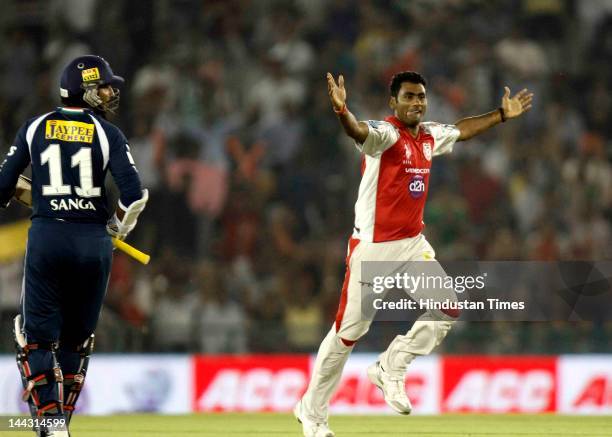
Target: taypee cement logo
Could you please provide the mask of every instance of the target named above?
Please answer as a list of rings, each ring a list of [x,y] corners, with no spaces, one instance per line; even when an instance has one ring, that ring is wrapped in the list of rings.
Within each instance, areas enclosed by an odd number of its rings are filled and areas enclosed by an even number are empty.
[[[425,183],[424,176],[420,175],[414,175],[410,180],[408,187],[408,190],[411,196],[416,199],[422,197],[425,192]]]

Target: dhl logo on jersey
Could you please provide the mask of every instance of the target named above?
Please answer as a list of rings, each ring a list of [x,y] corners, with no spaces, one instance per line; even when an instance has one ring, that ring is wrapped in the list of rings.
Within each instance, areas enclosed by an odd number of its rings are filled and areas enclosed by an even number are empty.
[[[57,139],[63,141],[76,142],[93,143],[94,128],[95,125],[76,121],[52,120],[46,120],[45,139]]]
[[[82,71],[82,79],[85,83],[86,82],[92,81],[100,79],[100,76],[99,69],[96,67],[88,69]]]

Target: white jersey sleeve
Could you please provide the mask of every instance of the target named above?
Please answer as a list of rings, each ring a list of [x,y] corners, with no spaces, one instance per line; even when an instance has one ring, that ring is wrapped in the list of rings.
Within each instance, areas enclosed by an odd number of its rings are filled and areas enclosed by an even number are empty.
[[[384,121],[379,121],[369,120],[365,122],[368,126],[368,135],[363,144],[359,143],[355,143],[356,147],[364,154],[374,157],[378,157],[386,150],[392,146],[399,138],[399,134],[396,128],[391,123]]]
[[[431,133],[435,141],[433,152],[433,156],[441,155],[452,152],[454,144],[460,135],[460,131],[455,125],[443,124],[435,122],[425,122],[421,124]]]

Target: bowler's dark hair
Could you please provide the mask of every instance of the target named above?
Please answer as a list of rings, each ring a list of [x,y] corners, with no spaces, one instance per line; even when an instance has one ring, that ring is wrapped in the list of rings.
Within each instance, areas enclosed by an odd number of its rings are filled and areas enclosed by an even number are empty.
[[[420,74],[416,72],[412,71],[404,71],[394,75],[392,78],[389,86],[390,90],[390,95],[397,98],[400,89],[403,82],[408,82],[416,84],[421,84],[425,87],[427,84],[425,78]]]

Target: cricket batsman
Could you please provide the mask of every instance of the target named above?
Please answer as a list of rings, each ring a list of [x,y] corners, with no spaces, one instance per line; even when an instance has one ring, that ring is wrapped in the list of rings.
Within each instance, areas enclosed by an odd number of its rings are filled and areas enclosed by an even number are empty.
[[[355,206],[355,224],[348,246],[345,277],[335,322],[320,346],[309,385],[304,395],[294,410],[294,415],[302,423],[304,437],[334,437],[328,423],[328,404],[340,380],[343,368],[356,342],[368,331],[371,321],[361,315],[361,261],[430,261],[438,271],[444,272],[435,259],[435,252],[422,233],[424,227],[423,216],[433,156],[451,153],[455,142],[467,140],[498,124],[520,116],[531,108],[533,94],[524,89],[510,98],[510,89],[506,86],[500,107],[488,113],[463,119],[451,125],[422,121],[427,109],[426,80],[417,72],[405,71],[394,75],[391,81],[389,105],[394,114],[381,121],[358,121],[347,107],[344,79],[340,74],[337,83],[331,74],[327,73],[328,92],[333,109],[346,134],[353,139],[362,156],[362,177]],[[368,378],[381,390],[388,405],[399,414],[410,414],[412,406],[405,392],[404,380],[407,366],[415,357],[430,354],[443,340],[459,315],[456,310],[432,310],[421,315],[406,334],[396,336],[389,346],[368,369]],[[452,295],[438,294],[437,299],[457,299],[452,290]]]
[[[123,240],[133,228],[148,199],[148,191],[143,189],[125,137],[118,128],[106,120],[107,114],[116,112],[119,105],[119,86],[123,84],[123,78],[114,75],[108,62],[99,56],[89,55],[76,58],[65,67],[60,82],[61,107],[29,120],[21,127],[0,168],[0,205],[6,207],[12,197],[32,205],[31,226],[29,231],[25,261],[20,313],[14,323],[18,367],[24,388],[23,399],[28,403],[38,437],[69,437],[68,425],[86,377],[88,364],[94,345],[94,334],[109,278],[112,256],[111,236]],[[120,191],[120,199],[112,217],[108,211],[104,180],[109,170]],[[46,427],[45,417],[65,418],[66,426],[54,428]],[[32,182],[20,175],[29,164],[32,171]]]

